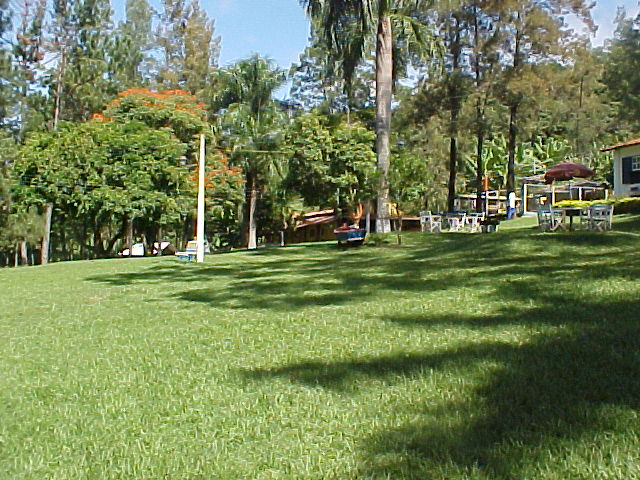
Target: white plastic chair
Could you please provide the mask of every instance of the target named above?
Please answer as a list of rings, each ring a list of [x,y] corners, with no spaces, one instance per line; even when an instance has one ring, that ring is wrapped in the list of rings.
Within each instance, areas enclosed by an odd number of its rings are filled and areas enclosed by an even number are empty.
[[[476,233],[481,231],[481,222],[484,218],[484,213],[472,213],[468,214],[464,217],[465,228],[471,233]]]
[[[430,211],[421,211],[420,214],[421,232],[441,232],[442,226],[442,220],[441,216],[437,215],[433,215]]]
[[[588,226],[589,230],[599,231],[603,232],[612,229],[613,205],[594,205],[589,207],[588,216]]]
[[[454,215],[452,216],[448,216],[447,219],[449,227],[449,231],[452,232],[459,232],[463,229],[465,221],[465,216],[459,217],[461,216]]]
[[[550,227],[550,231],[554,232],[558,230],[566,230],[567,228],[566,223],[565,225],[566,214],[563,210],[559,209],[550,208],[549,210],[551,223]]]
[[[580,228],[583,229],[590,229],[590,207],[584,207],[580,215]]]
[[[539,206],[537,209],[537,213],[538,225],[541,231],[551,231],[551,224],[552,226],[551,217],[551,213],[549,208],[544,208]]]

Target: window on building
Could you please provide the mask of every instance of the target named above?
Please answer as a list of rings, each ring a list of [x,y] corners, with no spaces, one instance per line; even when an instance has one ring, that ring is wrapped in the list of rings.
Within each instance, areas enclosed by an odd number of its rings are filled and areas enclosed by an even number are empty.
[[[622,184],[640,184],[640,155],[635,156],[631,156],[622,158]]]

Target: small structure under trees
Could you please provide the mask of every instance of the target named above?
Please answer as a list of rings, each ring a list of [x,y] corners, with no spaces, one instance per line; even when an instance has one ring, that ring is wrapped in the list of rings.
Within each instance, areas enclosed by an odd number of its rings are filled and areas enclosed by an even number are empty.
[[[545,184],[542,174],[537,176],[521,178],[521,197],[523,200],[521,204],[521,214],[534,213],[539,205],[552,205],[560,201],[567,200],[587,200],[606,199],[608,196],[608,189],[598,182],[584,180],[576,181],[572,180],[558,184]]]
[[[613,165],[614,169],[614,196],[640,196],[640,138],[636,138],[628,141],[609,146],[603,149],[602,152],[612,151],[614,155]]]

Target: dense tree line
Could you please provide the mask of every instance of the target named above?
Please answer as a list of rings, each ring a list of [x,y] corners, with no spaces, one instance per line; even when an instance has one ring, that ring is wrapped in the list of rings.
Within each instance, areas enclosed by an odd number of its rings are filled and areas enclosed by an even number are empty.
[[[615,36],[601,48],[591,47],[591,2],[580,0],[457,0],[430,2],[395,0],[306,0],[299,2],[311,20],[310,44],[288,74],[266,58],[252,56],[224,69],[217,66],[221,42],[210,19],[197,0],[163,0],[156,11],[147,0],[126,0],[124,20],[115,22],[109,0],[0,1],[0,264],[16,264],[61,259],[105,257],[140,239],[150,245],[161,237],[179,244],[193,236],[195,200],[194,182],[198,135],[205,134],[209,147],[207,157],[208,236],[214,246],[243,245],[255,249],[258,236],[273,235],[292,226],[294,214],[306,209],[332,207],[347,210],[357,202],[377,203],[378,232],[389,231],[390,202],[405,211],[452,209],[456,194],[478,192],[487,187],[515,191],[517,177],[541,173],[549,164],[571,158],[594,167],[600,180],[610,181],[610,158],[598,152],[602,145],[634,134],[640,123],[640,106],[635,68],[640,54],[638,20],[619,12]],[[272,94],[290,78],[290,101],[274,102]],[[573,30],[564,20],[570,15],[581,26]]]

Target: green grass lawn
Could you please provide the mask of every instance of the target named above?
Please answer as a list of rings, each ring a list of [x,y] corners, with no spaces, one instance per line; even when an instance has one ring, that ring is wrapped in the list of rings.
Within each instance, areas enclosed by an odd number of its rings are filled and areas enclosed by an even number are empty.
[[[185,264],[173,258],[131,259],[65,263],[0,271],[0,479],[640,479],[640,287],[640,217],[616,215],[614,232],[537,233],[530,218],[504,223],[497,234],[404,234],[402,247],[392,243],[342,251],[329,243],[207,256],[206,264]]]

